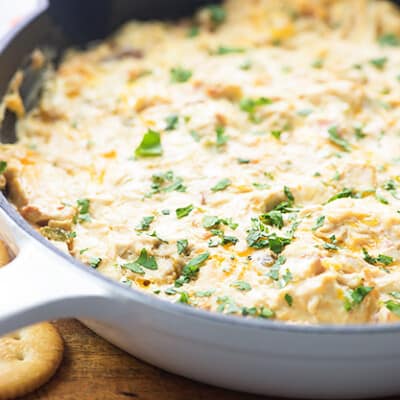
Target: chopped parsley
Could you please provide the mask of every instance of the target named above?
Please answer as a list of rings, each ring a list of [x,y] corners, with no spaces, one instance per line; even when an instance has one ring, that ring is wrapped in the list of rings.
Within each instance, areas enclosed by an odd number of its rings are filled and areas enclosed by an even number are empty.
[[[286,257],[282,256],[279,256],[271,268],[268,274],[266,275],[268,276],[272,279],[276,281],[280,280],[279,279],[280,273],[280,267],[286,263]]]
[[[392,300],[388,300],[390,301],[386,301],[385,304],[386,308],[397,316],[400,317],[400,303],[396,302]]]
[[[358,287],[350,290],[346,292],[345,297],[345,301],[344,306],[346,311],[350,311],[355,307],[361,304],[362,302],[365,298],[374,288],[375,287],[360,286]]]
[[[6,171],[7,166],[7,162],[2,160],[0,162],[0,174],[4,173],[5,169]]]
[[[217,4],[213,4],[213,5],[208,6],[208,8],[210,15],[211,20],[215,26],[221,25],[225,21],[227,16],[225,10],[222,6]]]
[[[179,122],[179,116],[177,115],[170,115],[165,119],[166,125],[166,130],[169,131],[177,129]]]
[[[185,304],[189,304],[190,302],[189,294],[187,292],[183,291],[180,294],[180,296],[178,300],[179,303]]]
[[[227,178],[220,180],[216,185],[211,188],[211,189],[213,192],[222,191],[224,190],[231,185],[231,183],[230,179]]]
[[[355,127],[354,129],[354,133],[356,137],[357,141],[358,140],[364,139],[367,135],[364,132],[362,127]]]
[[[147,231],[154,220],[154,216],[146,216],[144,217],[143,217],[139,224],[136,226],[135,230],[140,231]]]
[[[282,131],[278,130],[274,130],[270,132],[273,137],[278,140],[280,140],[282,133]]]
[[[375,194],[375,198],[382,204],[387,205],[389,204],[389,201],[384,197],[378,194]]]
[[[222,146],[226,144],[228,142],[229,138],[225,133],[225,128],[222,126],[218,126],[216,129],[216,142],[217,146]]]
[[[259,190],[265,190],[270,188],[271,186],[268,184],[263,184],[255,182],[251,184],[254,185],[252,186]]]
[[[314,61],[311,65],[312,67],[316,69],[320,69],[323,68],[324,64],[324,60],[322,59],[318,59]]]
[[[371,59],[370,62],[371,65],[380,70],[383,70],[386,65],[388,58],[386,57],[381,57],[379,58]]]
[[[253,288],[252,287],[249,283],[242,280],[239,280],[232,283],[231,286],[241,291],[249,291]]]
[[[268,98],[264,97],[261,97],[256,99],[250,98],[245,98],[240,101],[240,109],[248,114],[250,120],[255,123],[259,123],[260,119],[256,116],[256,112],[259,107],[272,104],[272,100]]]
[[[90,206],[90,200],[86,199],[78,199],[77,202],[77,210],[76,214],[73,219],[74,223],[76,223],[87,222],[91,220],[89,212]]]
[[[302,117],[306,117],[310,115],[313,111],[312,109],[302,109],[297,111],[297,115],[298,115]]]
[[[236,304],[233,299],[232,299],[228,296],[224,296],[222,297],[218,297],[217,302],[218,303],[217,312],[224,312],[228,314],[238,313],[240,310],[238,306]]]
[[[259,249],[266,248],[270,248],[275,254],[280,254],[287,245],[290,244],[291,240],[290,238],[278,236],[276,233],[268,233],[268,229],[266,225],[257,217],[252,217],[252,225],[248,232],[246,240],[249,247]]]
[[[175,191],[180,192],[186,192],[186,187],[183,183],[183,179],[174,175],[173,171],[168,171],[165,173],[161,173],[153,174],[152,179],[151,190],[144,196],[149,197],[155,194],[162,192],[166,193]]]
[[[282,229],[284,225],[283,216],[281,211],[277,210],[273,210],[269,212],[260,216],[260,220],[265,224],[272,226],[276,226],[278,229]]]
[[[351,148],[349,142],[339,135],[338,130],[336,126],[333,126],[328,129],[328,132],[330,141],[337,145],[338,146],[343,150],[347,152],[349,152]]]
[[[289,187],[285,186],[284,187],[284,193],[288,200],[293,203],[295,200],[294,196],[291,191]]]
[[[244,53],[245,51],[245,49],[244,48],[234,47],[223,46],[219,46],[215,52],[216,55],[222,55],[233,54]]]
[[[241,64],[239,68],[244,71],[250,70],[252,66],[252,62],[249,60],[246,61]]]
[[[330,251],[337,251],[339,249],[336,244],[336,237],[337,236],[333,235],[328,239],[330,239],[330,243],[325,243],[323,244],[323,248]]]
[[[182,239],[177,241],[177,249],[178,255],[182,255],[182,254],[186,253],[186,252],[188,248],[188,240],[186,239]]]
[[[394,34],[392,33],[388,33],[384,34],[378,38],[378,43],[382,46],[396,47],[400,46],[400,38]]]
[[[146,249],[144,248],[143,248],[140,253],[139,257],[138,258],[134,263],[147,269],[152,270],[157,270],[158,266],[154,256],[149,255]]]
[[[183,218],[187,216],[193,211],[194,207],[192,204],[185,207],[176,209],[176,215],[178,219],[179,219]]]
[[[93,268],[95,269],[98,268],[98,267],[102,261],[102,258],[98,257],[91,257],[89,261],[89,265]]]
[[[161,144],[161,140],[160,133],[149,129],[144,135],[142,140],[138,147],[136,148],[135,153],[135,157],[148,157],[161,156],[163,152]]]
[[[193,38],[199,35],[200,31],[199,27],[195,25],[194,25],[190,27],[187,33],[187,37],[192,38]]]
[[[237,160],[239,164],[248,164],[250,163],[250,159],[244,158],[238,158]]]
[[[284,297],[285,300],[289,306],[290,307],[292,307],[293,303],[293,298],[290,294],[286,293]]]
[[[389,179],[391,180],[386,181],[383,186],[383,189],[387,190],[393,197],[399,200],[399,197],[397,192],[398,186],[394,180],[393,179]]]
[[[327,202],[328,203],[330,203],[339,199],[346,198],[357,198],[357,194],[353,189],[345,188],[343,190],[330,198]]]
[[[190,282],[197,274],[201,266],[206,262],[210,255],[207,251],[195,257],[186,264],[182,270],[181,276],[175,281],[175,287],[180,287],[184,284]]]
[[[391,265],[394,261],[392,257],[386,255],[380,254],[376,257],[371,256],[365,248],[362,249],[363,252],[364,258],[366,262],[372,265],[376,265],[381,264],[385,266],[387,266]]]
[[[325,216],[322,216],[318,217],[313,227],[312,226],[312,231],[316,231],[317,230],[324,225],[325,220]]]
[[[191,129],[190,134],[195,142],[199,142],[201,139],[200,135],[194,130],[192,130]]]
[[[248,316],[266,318],[272,318],[276,315],[273,311],[268,308],[264,307],[258,307],[260,308],[254,307],[243,307],[242,310],[242,315],[244,316]]]
[[[144,275],[145,273],[144,269],[138,264],[135,262],[130,262],[121,265],[122,268],[130,270],[132,272],[136,273],[140,275]]]
[[[192,72],[189,70],[185,69],[181,67],[175,67],[170,70],[171,80],[174,83],[184,83],[188,81],[192,76]]]
[[[215,289],[211,289],[209,290],[197,291],[195,294],[195,296],[200,297],[208,297],[212,296],[215,292]]]
[[[228,226],[232,229],[235,230],[238,226],[238,224],[234,222],[231,218],[222,218],[215,216],[205,216],[203,219],[203,227],[207,229],[214,228],[218,227],[221,224]]]

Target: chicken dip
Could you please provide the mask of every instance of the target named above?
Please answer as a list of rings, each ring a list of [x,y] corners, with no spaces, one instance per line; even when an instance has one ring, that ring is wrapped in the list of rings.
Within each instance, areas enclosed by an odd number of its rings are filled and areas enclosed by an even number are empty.
[[[0,146],[0,184],[21,214],[50,241],[94,269],[124,284],[161,298],[220,313],[281,320],[296,323],[380,323],[400,320],[400,15],[389,2],[361,0],[229,0],[222,5],[205,6],[192,18],[175,23],[155,22],[130,22],[111,38],[84,51],[69,50],[57,70],[49,72],[39,106],[26,114],[15,82],[3,104],[18,115],[18,144]]]

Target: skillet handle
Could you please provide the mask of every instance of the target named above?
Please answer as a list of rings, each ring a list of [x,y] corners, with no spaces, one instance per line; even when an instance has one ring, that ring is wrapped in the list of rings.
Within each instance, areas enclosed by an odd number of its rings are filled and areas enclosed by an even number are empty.
[[[115,315],[115,303],[111,305],[111,299],[116,297],[97,280],[72,265],[67,259],[57,254],[33,238],[13,221],[0,206],[0,233],[15,255],[14,259],[4,267],[0,268],[0,335],[4,334],[24,326],[40,321],[66,317],[86,317],[103,319],[109,309],[113,306]]]

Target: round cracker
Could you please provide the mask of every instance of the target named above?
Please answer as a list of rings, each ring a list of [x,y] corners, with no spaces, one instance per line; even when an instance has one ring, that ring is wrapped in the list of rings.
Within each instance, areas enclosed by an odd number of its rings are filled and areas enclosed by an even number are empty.
[[[49,323],[40,323],[30,327],[24,328],[0,338],[0,400],[7,400],[27,394],[35,390],[48,381],[53,375],[57,369],[62,359],[63,351],[63,342],[56,328]]]

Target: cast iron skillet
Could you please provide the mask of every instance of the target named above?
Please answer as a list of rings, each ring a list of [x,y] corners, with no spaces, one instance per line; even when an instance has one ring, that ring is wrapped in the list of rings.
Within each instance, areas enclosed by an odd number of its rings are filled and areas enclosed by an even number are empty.
[[[303,398],[361,398],[400,394],[400,347],[398,343],[400,324],[373,326],[295,326],[277,322],[226,316],[167,302],[121,285],[106,278],[56,249],[32,229],[10,205],[4,196],[0,193],[0,231],[15,256],[14,261],[0,270],[0,334],[42,320],[64,317],[80,317],[92,329],[118,346],[140,358],[169,371],[211,384],[254,393]],[[32,15],[0,44],[0,96],[4,95],[10,78],[21,65],[27,74],[22,90],[25,103],[29,107],[34,101],[39,90],[41,73],[30,68],[26,60],[34,47],[51,48],[55,59],[66,46],[82,45],[105,36],[124,21],[131,18],[172,18],[188,14],[205,1],[176,0],[172,2],[160,0],[99,0],[95,1],[53,0],[50,6]],[[13,116],[7,115],[1,131],[1,142],[8,143],[15,141]]]

